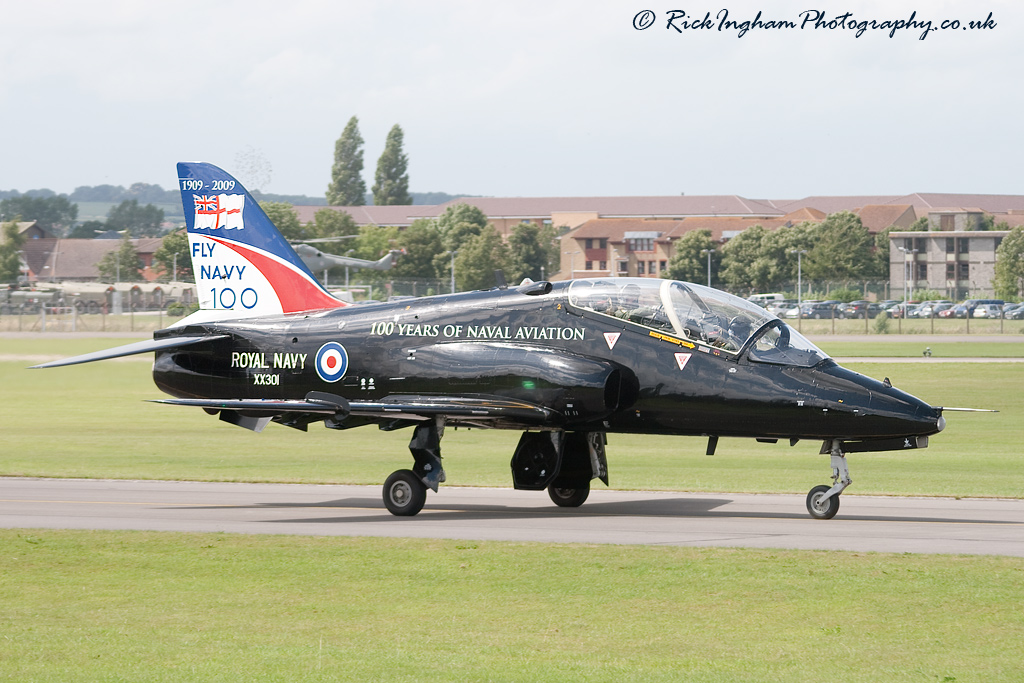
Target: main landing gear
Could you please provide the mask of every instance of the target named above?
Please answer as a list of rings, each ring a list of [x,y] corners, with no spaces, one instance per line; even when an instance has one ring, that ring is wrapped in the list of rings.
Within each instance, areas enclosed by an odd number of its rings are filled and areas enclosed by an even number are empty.
[[[575,508],[583,504],[589,496],[592,479],[596,478],[608,484],[605,434],[601,432],[566,432],[558,430],[545,432],[524,432],[513,456],[511,464],[514,488],[530,490],[546,490],[551,500],[561,508]],[[394,472],[388,477],[383,487],[383,501],[388,511],[397,516],[414,516],[424,508],[428,488],[437,493],[439,484],[446,480],[441,462],[440,443],[445,424],[443,416],[419,423],[415,428],[409,447],[415,462],[411,470],[405,469]]]
[[[589,495],[590,489],[590,481],[578,482],[571,487],[558,486],[554,483],[548,485],[547,490],[549,497],[554,503],[560,507],[579,507],[585,502]]]
[[[833,486],[821,485],[812,488],[806,499],[806,506],[809,513],[814,519],[832,519],[839,510],[840,502],[839,495],[852,483],[840,439],[833,440],[824,442],[821,453],[830,453],[833,473]]]
[[[394,516],[413,516],[420,512],[424,506],[428,487],[436,493],[439,484],[445,482],[445,474],[441,463],[440,440],[444,430],[444,417],[439,417],[416,425],[409,447],[415,462],[412,470],[398,470],[388,477],[383,488],[383,499],[385,506]]]

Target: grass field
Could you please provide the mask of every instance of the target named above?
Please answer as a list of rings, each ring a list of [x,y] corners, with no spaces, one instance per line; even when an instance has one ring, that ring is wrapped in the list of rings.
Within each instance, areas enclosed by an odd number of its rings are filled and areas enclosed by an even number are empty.
[[[0,681],[698,681],[714,683],[758,681],[1019,681],[1024,679],[1024,560],[1017,558],[567,545],[127,532],[0,530]],[[144,360],[122,360],[44,371],[25,371],[26,357],[65,356],[125,343],[131,340],[0,339],[0,384],[2,396],[0,475],[375,483],[409,462],[407,430],[388,434],[369,427],[339,433],[313,426],[308,434],[273,425],[260,435],[227,425],[199,411],[145,403],[159,396]],[[999,408],[999,414],[949,414],[947,429],[924,451],[851,455],[854,484],[848,493],[1024,497],[1024,471],[1018,459],[1024,412],[1024,364],[864,364],[850,367],[908,390],[935,404]],[[817,455],[818,443],[766,445],[723,439],[717,456],[705,457],[702,439],[610,436],[611,483],[619,488],[803,493],[828,479],[828,459]],[[449,429],[443,443],[450,484],[510,486],[508,463],[518,433]]]
[[[15,681],[681,681],[723,682],[840,680],[850,682],[1021,681],[1024,634],[1024,559],[644,547],[631,548],[443,541],[97,532],[0,531],[0,679]]]
[[[1024,335],[1024,321],[972,319],[969,324],[966,320],[950,319],[935,319],[934,324],[929,320],[889,321],[887,334],[878,334],[872,319],[866,327],[863,320],[806,320],[799,322],[799,329],[803,334],[817,338],[826,338],[832,335],[869,335],[883,341],[891,335],[1002,335],[1007,337]],[[71,314],[47,316],[47,331],[67,332],[72,330],[73,324],[78,332],[138,331],[144,333],[163,328],[178,319],[152,312],[140,313],[133,315],[81,315],[73,322]],[[37,315],[10,315],[0,316],[0,332],[20,332],[41,331],[41,318]],[[788,320],[789,325],[797,326],[797,320]]]
[[[378,484],[394,469],[409,467],[408,430],[386,433],[369,426],[338,433],[313,424],[307,434],[272,424],[260,435],[221,422],[198,410],[150,404],[145,399],[162,397],[151,381],[148,363],[137,358],[47,370],[26,370],[27,360],[0,361],[0,381],[4,394],[3,426],[4,447],[0,453],[0,475]],[[946,431],[932,438],[930,448],[921,451],[851,455],[852,486],[847,493],[1024,497],[1024,472],[1019,457],[1024,417],[1024,364],[861,364],[850,366],[875,378],[889,376],[894,384],[936,405],[995,408],[996,414],[949,413]],[[609,462],[612,485],[620,489],[805,493],[812,485],[828,481],[828,458],[817,455],[818,442],[759,444],[749,440],[723,439],[715,457],[704,456],[705,442],[696,438],[609,435]],[[519,433],[483,430],[448,429],[442,445],[450,485],[509,486],[509,461]],[[130,340],[0,339],[0,357],[47,357],[84,353]]]
[[[141,335],[151,338],[151,333],[156,330],[165,328],[182,318],[170,316],[160,311],[118,315],[88,314],[74,315],[70,313],[60,314],[48,314],[45,319],[45,331],[43,319],[38,315],[8,315],[0,316],[0,332],[10,333],[49,332],[107,333],[112,332],[137,332]]]
[[[910,341],[905,339],[900,341],[891,341],[883,337],[873,337],[865,341],[829,341],[827,337],[817,339],[818,346],[832,357],[894,357],[923,358],[925,348],[931,349],[932,358],[962,358],[969,357],[992,358],[1024,358],[1024,342],[990,342],[982,341],[976,342]]]

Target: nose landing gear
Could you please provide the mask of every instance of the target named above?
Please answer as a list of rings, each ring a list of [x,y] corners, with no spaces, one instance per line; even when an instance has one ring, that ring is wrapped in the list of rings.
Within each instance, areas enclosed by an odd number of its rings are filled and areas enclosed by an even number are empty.
[[[833,486],[820,485],[811,489],[806,498],[806,506],[809,513],[814,519],[832,519],[839,510],[840,502],[839,495],[852,483],[847,465],[845,454],[842,449],[842,442],[838,439],[824,442],[821,453],[830,452],[833,475]]]

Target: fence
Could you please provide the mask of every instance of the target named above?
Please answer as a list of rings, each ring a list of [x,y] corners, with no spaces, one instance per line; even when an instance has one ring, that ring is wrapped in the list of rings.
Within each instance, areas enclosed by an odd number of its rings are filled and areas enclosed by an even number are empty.
[[[126,306],[126,312],[113,314],[102,311],[98,313],[80,313],[75,306],[19,306],[6,309],[0,316],[0,332],[81,332],[85,333],[126,332],[150,333],[163,328],[180,318],[162,310],[150,311],[137,310]]]

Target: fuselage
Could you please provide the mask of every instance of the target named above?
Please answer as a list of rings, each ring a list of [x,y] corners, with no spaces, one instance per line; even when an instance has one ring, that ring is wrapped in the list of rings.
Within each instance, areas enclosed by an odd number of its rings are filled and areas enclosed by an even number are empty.
[[[528,295],[514,289],[437,296],[303,314],[175,327],[174,334],[227,334],[228,338],[190,349],[158,352],[154,366],[154,380],[163,391],[180,398],[301,399],[310,391],[327,391],[353,401],[377,401],[397,396],[451,396],[513,399],[551,408],[551,418],[544,424],[507,421],[486,425],[513,429],[552,428],[591,431],[770,438],[867,440],[930,435],[942,429],[939,410],[896,388],[846,369],[825,356],[806,352],[787,341],[784,354],[769,348],[765,339],[797,334],[776,318],[750,333],[742,349],[690,329],[677,303],[669,321],[616,316],[559,282],[548,294]]]

